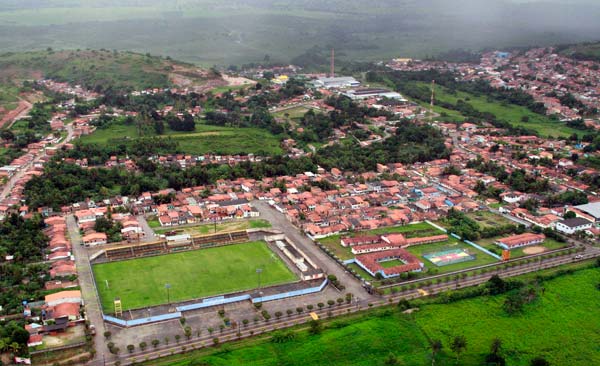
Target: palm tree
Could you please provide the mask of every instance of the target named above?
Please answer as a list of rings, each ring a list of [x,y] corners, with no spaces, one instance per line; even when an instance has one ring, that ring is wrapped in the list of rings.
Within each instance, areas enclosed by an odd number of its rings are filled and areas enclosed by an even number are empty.
[[[15,354],[19,351],[20,347],[19,343],[15,342],[13,342],[9,344],[8,347],[11,351],[14,355]]]
[[[465,336],[463,335],[457,335],[459,336],[455,336],[450,346],[453,352],[456,354],[457,358],[457,364],[458,364],[460,356],[461,353],[466,349],[467,345],[467,341]]]
[[[434,366],[435,362],[435,358],[438,353],[441,352],[441,351],[443,347],[441,340],[437,339],[435,340],[430,341],[431,352],[432,356],[432,366]]]

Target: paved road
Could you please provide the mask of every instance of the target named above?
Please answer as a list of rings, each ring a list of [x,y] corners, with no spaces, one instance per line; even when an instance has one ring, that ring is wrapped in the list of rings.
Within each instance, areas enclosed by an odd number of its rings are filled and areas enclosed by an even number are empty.
[[[346,291],[351,293],[361,298],[370,298],[371,296],[364,289],[360,281],[350,274],[340,265],[327,255],[297,228],[280,213],[273,208],[265,201],[254,201],[253,204],[258,210],[262,218],[267,220],[272,223],[273,228],[281,231],[297,245],[301,249],[314,260],[316,264],[328,274],[332,274],[336,276],[343,285],[346,286]]]
[[[140,241],[145,242],[149,242],[158,240],[158,238],[155,234],[153,230],[149,225],[146,219],[143,215],[137,215],[136,218],[140,224],[140,225],[142,229],[145,234],[144,238]]]
[[[97,359],[101,360],[109,355],[104,340],[103,334],[105,330],[99,299],[96,292],[91,268],[85,248],[81,246],[81,237],[79,233],[79,229],[76,223],[73,215],[69,215],[66,222],[71,242],[73,254],[75,258],[78,274],[78,278],[85,306],[87,318],[96,328],[97,335],[94,338],[94,345],[97,352]]]

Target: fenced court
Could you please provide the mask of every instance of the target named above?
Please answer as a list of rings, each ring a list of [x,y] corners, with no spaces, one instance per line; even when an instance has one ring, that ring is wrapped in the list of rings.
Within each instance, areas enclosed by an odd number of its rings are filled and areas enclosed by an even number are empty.
[[[439,267],[469,261],[477,259],[474,254],[470,254],[463,249],[449,249],[425,254],[424,253],[423,257],[435,265]]]

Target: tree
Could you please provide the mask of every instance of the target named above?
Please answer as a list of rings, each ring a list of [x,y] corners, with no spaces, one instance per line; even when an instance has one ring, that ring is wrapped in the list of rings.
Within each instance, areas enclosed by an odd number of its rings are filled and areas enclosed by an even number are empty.
[[[440,353],[443,348],[443,344],[442,344],[441,340],[437,339],[433,340],[431,340],[430,343],[432,362],[432,366],[435,364],[435,358],[438,353]]]
[[[496,337],[492,341],[490,348],[490,353],[485,357],[486,365],[491,366],[503,366],[507,363],[504,358],[501,354],[502,350],[502,340]]]
[[[185,337],[189,340],[191,338],[192,334],[192,330],[190,326],[186,326],[184,329],[184,333]]]
[[[151,341],[152,346],[155,348],[157,348],[160,343],[161,342],[157,339],[155,339]]]
[[[384,365],[390,366],[394,366],[399,364],[398,358],[393,354],[391,353],[390,352],[384,361]]]
[[[541,356],[536,356],[538,357],[533,358],[530,363],[531,366],[550,366],[550,364],[545,358]]]
[[[318,320],[311,320],[310,325],[309,333],[314,335],[317,334],[321,333],[322,329],[322,326],[320,321]]]
[[[451,350],[456,354],[457,363],[459,362],[460,354],[466,349],[467,345],[467,341],[465,336],[463,335],[458,335],[453,338],[453,339],[450,345]]]
[[[143,352],[147,347],[147,343],[143,341],[139,343],[139,347]]]
[[[576,218],[576,216],[575,212],[571,211],[567,211],[564,215],[564,219],[569,219]]]
[[[135,348],[136,347],[132,344],[128,344],[130,345],[127,345],[127,350],[130,352],[128,353],[133,353],[133,352]]]

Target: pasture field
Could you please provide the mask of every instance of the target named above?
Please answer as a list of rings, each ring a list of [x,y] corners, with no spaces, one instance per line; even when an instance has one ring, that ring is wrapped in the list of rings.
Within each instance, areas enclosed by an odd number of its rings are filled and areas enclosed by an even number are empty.
[[[192,235],[205,234],[211,234],[228,232],[244,230],[254,228],[268,228],[272,225],[266,220],[259,219],[257,220],[240,220],[217,223],[216,225],[209,223],[205,223],[198,225],[179,227],[164,227],[166,228],[159,227],[153,230],[157,234],[164,234],[167,232],[175,231],[180,234],[188,234]]]
[[[171,285],[169,293],[171,302],[175,302],[257,288],[258,282],[256,268],[262,268],[261,287],[291,282],[297,279],[294,273],[270,250],[264,241],[252,242],[171,254],[98,264],[93,266],[96,283],[104,311],[110,314],[113,310],[113,300],[117,297],[121,298],[124,310],[158,305],[167,303],[166,283]]]
[[[507,295],[477,297],[448,304],[419,304],[420,310],[408,316],[391,307],[325,321],[325,329],[321,334],[311,335],[305,330],[298,330],[296,339],[281,343],[271,342],[267,335],[227,344],[221,348],[208,348],[148,362],[156,366],[182,366],[205,363],[213,366],[230,365],[268,366],[283,365],[338,365],[359,366],[383,365],[391,353],[399,359],[401,365],[414,366],[428,365],[432,363],[428,339],[439,339],[444,347],[436,358],[435,365],[450,365],[457,364],[455,356],[450,348],[451,339],[457,335],[465,335],[467,342],[467,347],[460,357],[460,366],[481,366],[494,338],[499,337],[503,343],[502,355],[506,358],[506,365],[528,366],[533,357],[542,356],[553,365],[585,366],[600,363],[600,335],[597,322],[588,320],[600,318],[600,309],[597,305],[599,296],[597,287],[600,268],[580,270],[570,275],[565,275],[543,283],[545,290],[539,299],[525,306],[523,313],[509,316],[501,307]]]
[[[169,138],[177,142],[177,151],[172,151],[172,153],[178,152],[195,155],[202,155],[207,153],[224,154],[242,154],[253,153],[259,155],[273,155],[282,153],[279,138],[265,130],[257,128],[239,128],[208,125],[198,121],[195,131],[186,132],[174,131],[166,128],[164,134],[159,136],[152,131],[144,130],[143,137],[152,137]],[[140,136],[135,125],[127,125],[119,123],[114,123],[105,128],[98,129],[90,135],[81,137],[80,141],[86,144],[100,144],[100,145],[131,142]]]

